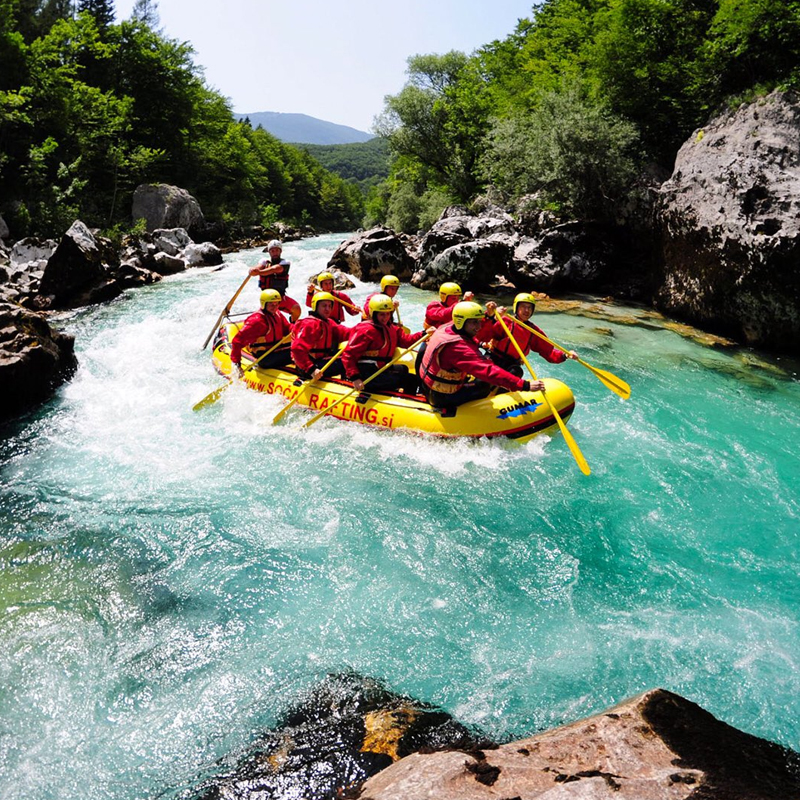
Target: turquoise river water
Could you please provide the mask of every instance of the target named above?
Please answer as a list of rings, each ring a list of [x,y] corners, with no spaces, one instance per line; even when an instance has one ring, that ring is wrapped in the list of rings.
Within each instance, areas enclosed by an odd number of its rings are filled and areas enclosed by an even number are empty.
[[[594,474],[582,476],[560,435],[519,446],[494,442],[439,441],[330,420],[300,431],[305,411],[293,411],[276,427],[269,423],[283,401],[234,386],[215,406],[193,413],[191,405],[220,383],[201,344],[218,314],[261,253],[249,251],[229,256],[225,270],[192,270],[103,305],[64,315],[59,325],[76,335],[80,370],[43,409],[0,430],[0,795],[5,800],[174,798],[225,754],[239,749],[276,719],[292,698],[331,671],[349,668],[384,680],[392,689],[438,705],[496,738],[517,737],[579,718],[657,685],[678,692],[743,730],[800,750],[800,384],[795,363],[758,364],[752,353],[704,348],[656,325],[632,326],[561,314],[536,314],[548,334],[631,384],[634,396],[624,403],[577,363],[535,366],[571,385],[578,402],[570,427]],[[290,294],[303,301],[307,277],[323,268],[342,236],[326,236],[286,245],[293,268]],[[403,321],[418,330],[430,293],[403,287]],[[258,292],[252,280],[233,310],[253,310]],[[351,296],[362,300],[374,285],[358,283]]]

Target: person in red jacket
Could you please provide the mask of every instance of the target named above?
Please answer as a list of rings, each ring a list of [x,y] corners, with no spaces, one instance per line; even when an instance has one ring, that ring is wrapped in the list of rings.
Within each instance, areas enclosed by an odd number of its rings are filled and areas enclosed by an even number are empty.
[[[242,349],[246,347],[251,355],[257,359],[290,333],[292,326],[278,310],[282,299],[280,293],[274,289],[265,289],[260,294],[260,310],[248,316],[241,328],[233,338],[231,349],[231,362],[235,374],[240,378],[243,372],[241,365]],[[291,361],[290,344],[286,342],[260,361],[258,365],[261,368],[285,367]]]
[[[312,299],[312,310],[307,317],[295,323],[292,333],[291,354],[301,378],[319,380],[323,374],[320,368],[337,352],[339,344],[349,338],[352,330],[330,319],[336,299],[330,294],[325,292],[317,292]],[[326,371],[326,376],[330,377],[342,374],[341,360],[336,360]]]
[[[342,361],[347,379],[352,381],[354,388],[360,391],[364,389],[364,380],[391,361],[397,348],[408,348],[424,336],[424,332],[406,334],[401,327],[391,320],[395,306],[391,297],[381,294],[374,294],[369,301],[370,319],[360,323],[353,328],[347,347],[342,356]],[[410,375],[406,365],[395,364],[369,383],[370,391],[396,391],[400,389],[408,393],[416,393],[417,381],[416,375]]]
[[[398,309],[399,301],[396,297],[400,286],[400,281],[395,275],[385,275],[381,278],[380,285],[380,291],[374,292],[367,296],[364,305],[364,318],[369,319],[372,317],[369,309],[369,303],[371,299],[377,295],[382,294],[387,296],[393,300],[394,309]]]
[[[451,409],[466,402],[487,396],[493,386],[499,386],[511,391],[539,391],[544,389],[544,382],[524,380],[497,366],[481,353],[475,338],[484,321],[484,311],[479,304],[472,302],[460,302],[454,306],[452,323],[439,327],[429,341],[421,360],[419,377],[429,401],[433,407]],[[475,382],[467,383],[468,374],[476,378]]]
[[[282,258],[282,244],[279,240],[275,239],[269,242],[267,246],[269,257],[261,260],[258,265],[249,270],[250,276],[259,276],[259,288],[263,290],[269,288],[276,289],[280,294],[282,299],[280,309],[291,315],[292,322],[296,321],[302,313],[299,304],[286,294],[289,281],[290,263]]]
[[[510,332],[522,351],[526,356],[531,352],[536,352],[549,363],[563,363],[567,358],[578,359],[576,351],[563,352],[529,331],[511,319],[505,318],[505,322]],[[489,339],[490,357],[495,364],[520,377],[523,375],[522,362],[518,353],[498,320],[491,327]],[[534,312],[536,300],[534,296],[528,293],[520,293],[514,298],[513,311],[515,318],[542,333],[541,329],[529,322]]]
[[[352,316],[357,316],[361,313],[347,294],[342,291],[334,290],[334,275],[329,272],[321,272],[317,277],[319,288],[312,283],[309,284],[307,289],[306,306],[311,307],[314,294],[319,291],[328,293],[335,298],[334,309],[330,318],[336,322],[341,324],[345,318],[345,311]]]
[[[437,328],[452,321],[453,306],[462,300],[462,291],[460,286],[453,282],[445,282],[439,286],[439,300],[431,302],[426,309],[424,324],[426,328]],[[473,292],[467,292],[463,297],[464,302],[474,300]]]

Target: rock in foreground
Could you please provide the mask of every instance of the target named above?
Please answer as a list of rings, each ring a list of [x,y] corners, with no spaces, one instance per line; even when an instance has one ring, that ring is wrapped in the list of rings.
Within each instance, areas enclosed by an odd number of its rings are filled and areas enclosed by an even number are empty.
[[[73,349],[74,341],[73,337],[53,330],[42,316],[9,303],[0,303],[0,384],[5,389],[0,394],[0,420],[27,410],[32,406],[47,399],[54,389],[75,371],[77,364]]]
[[[375,680],[348,672],[329,676],[286,712],[275,729],[264,734],[236,762],[233,769],[224,770],[189,795],[194,800],[331,800],[351,795],[363,781],[404,756],[422,749],[430,751],[457,747],[470,749],[490,744],[440,710],[388,690]]]
[[[594,717],[491,750],[410,755],[368,780],[361,789],[360,800],[487,800],[491,799],[594,800],[684,800],[787,800],[800,797],[800,754],[727,726],[695,704],[660,688],[640,695]]]

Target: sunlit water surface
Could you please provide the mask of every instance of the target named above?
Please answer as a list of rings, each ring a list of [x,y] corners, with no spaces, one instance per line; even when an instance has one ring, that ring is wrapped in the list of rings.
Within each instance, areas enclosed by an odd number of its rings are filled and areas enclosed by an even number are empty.
[[[648,688],[661,686],[684,694],[734,726],[800,749],[800,579],[798,575],[800,520],[800,387],[796,375],[750,366],[740,353],[705,349],[670,332],[561,315],[536,315],[549,334],[632,384],[633,398],[624,403],[576,363],[536,366],[570,384],[579,402],[570,426],[594,473],[582,476],[561,437],[536,439],[525,447],[493,442],[438,441],[328,420],[301,431],[302,409],[271,426],[281,400],[234,387],[215,406],[196,413],[191,405],[220,383],[200,347],[217,315],[261,253],[252,250],[228,257],[226,270],[193,270],[60,320],[76,336],[80,370],[45,408],[0,432],[0,796],[3,800],[173,797],[275,720],[293,697],[331,671],[349,668],[383,679],[395,690],[439,705],[497,738],[516,737],[579,718]],[[323,268],[342,236],[326,236],[285,246],[293,267],[290,294],[303,301],[307,277]],[[417,330],[431,294],[403,287],[403,321]],[[234,310],[253,310],[259,293],[252,280]],[[361,301],[375,286],[359,283],[351,295]]]

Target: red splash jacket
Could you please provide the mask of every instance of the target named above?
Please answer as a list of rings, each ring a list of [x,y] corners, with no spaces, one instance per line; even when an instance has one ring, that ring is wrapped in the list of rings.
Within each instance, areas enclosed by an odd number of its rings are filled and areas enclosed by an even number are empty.
[[[425,321],[426,325],[437,328],[452,321],[453,306],[447,306],[439,300],[437,300],[430,303],[426,308]]]
[[[537,353],[550,363],[563,363],[567,357],[565,353],[524,328],[511,319],[505,318],[504,320],[514,338],[526,356],[532,351]],[[499,352],[519,362],[520,357],[499,321],[491,327],[490,336],[492,343],[492,350]],[[529,322],[527,324],[544,335],[540,328]]]
[[[352,316],[360,315],[360,311],[345,306],[338,302],[333,305],[333,311],[330,318],[339,323],[343,323],[345,316],[345,311]],[[336,298],[350,304],[355,307],[355,305],[347,294],[338,290],[334,290],[329,293]],[[316,291],[307,292],[306,302],[306,306],[311,308],[311,301]]]
[[[292,329],[291,325],[281,313],[271,313],[260,310],[248,316],[242,327],[233,338],[231,350],[231,361],[235,364],[241,364],[242,348],[248,347],[253,356],[257,358],[286,336]]]
[[[314,360],[325,359],[329,358],[335,354],[340,343],[348,339],[353,329],[343,326],[331,319],[324,319],[312,311],[308,317],[298,320],[294,325],[292,332],[291,352],[293,361],[298,368],[308,373],[312,372],[315,367]]]
[[[494,364],[480,352],[476,341],[457,332],[452,324],[437,328],[429,342],[421,363],[420,377],[428,388],[446,394],[452,394],[462,387],[466,381],[467,374],[487,383],[514,391],[522,389],[526,382]]]
[[[391,322],[388,326],[378,324],[371,320],[367,320],[358,324],[352,329],[347,348],[342,355],[342,360],[347,378],[351,380],[359,378],[358,361],[364,358],[376,361],[380,368],[393,359],[397,347],[408,348],[424,336],[424,332],[406,334],[401,327]]]

